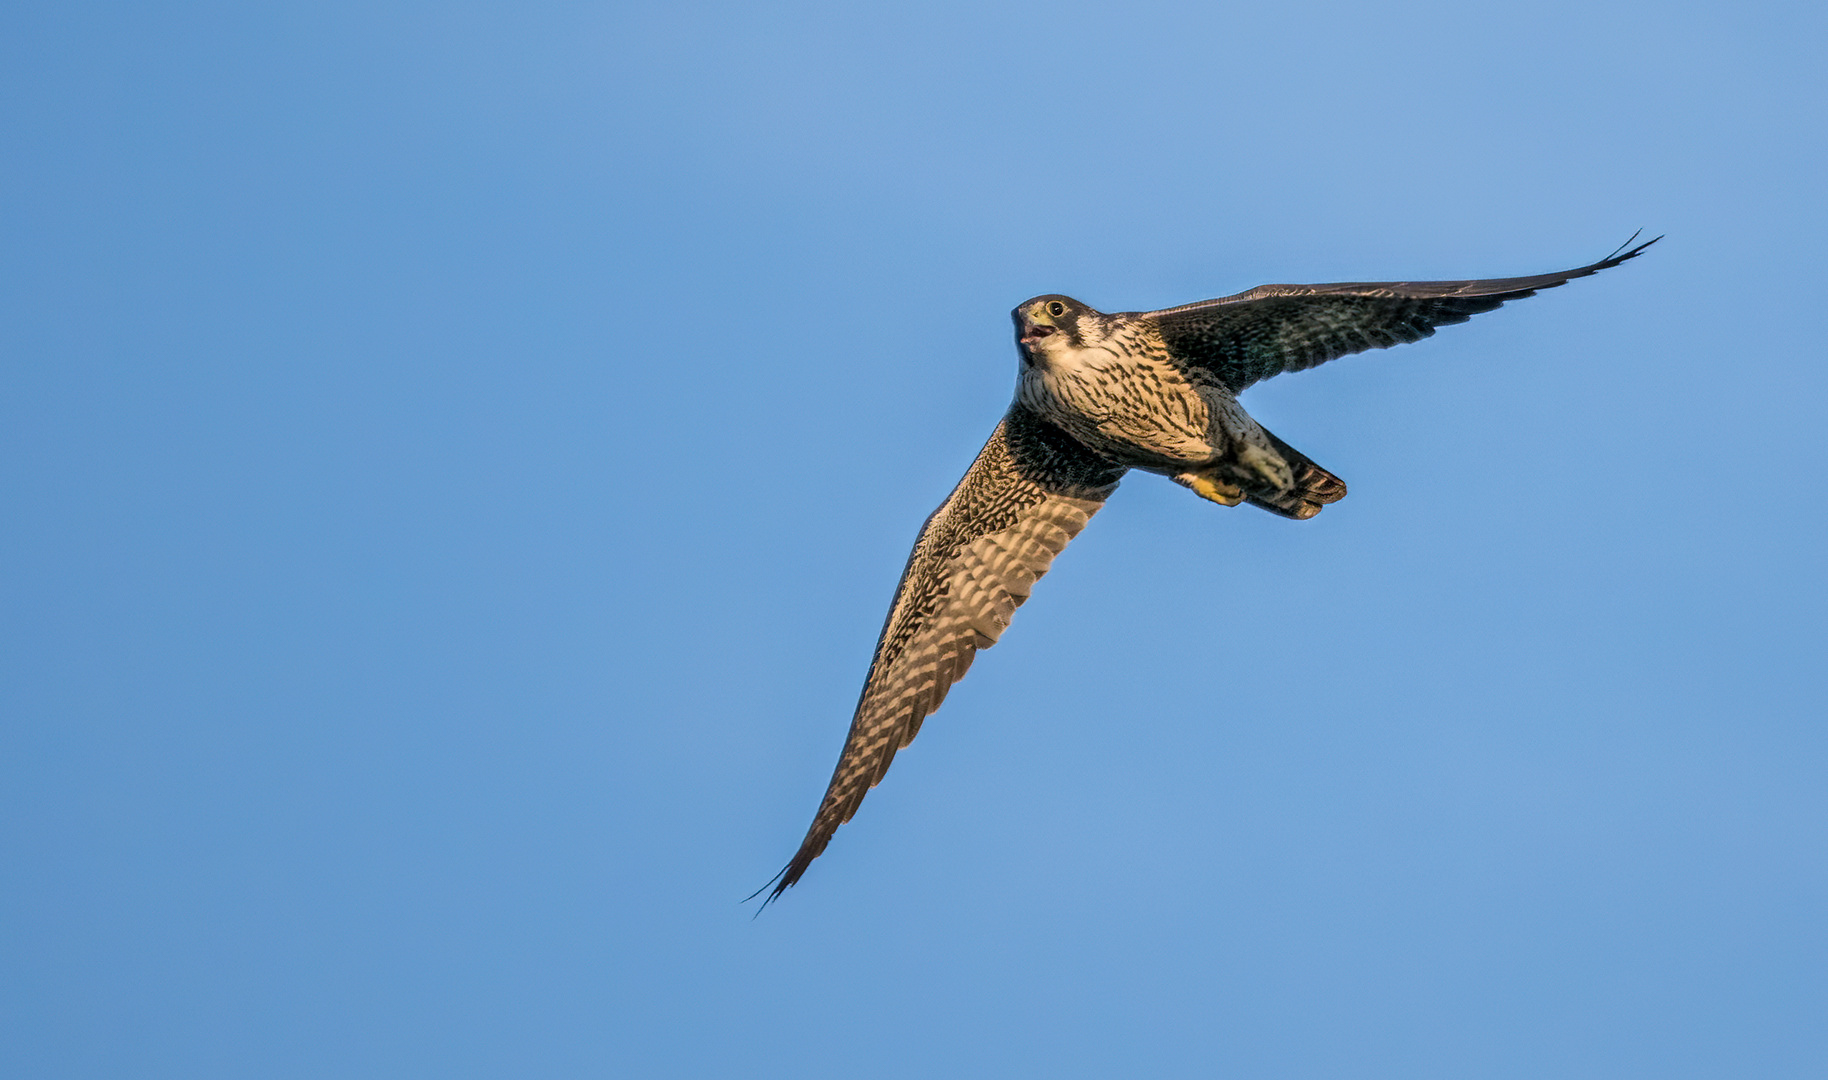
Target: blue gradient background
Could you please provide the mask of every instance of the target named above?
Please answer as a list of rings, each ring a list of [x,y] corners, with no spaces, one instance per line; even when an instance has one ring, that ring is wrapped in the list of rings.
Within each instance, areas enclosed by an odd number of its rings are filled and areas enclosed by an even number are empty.
[[[63,3],[0,13],[0,324],[4,603],[0,1071],[11,1077],[1161,1077],[1796,1078],[1828,1076],[1828,734],[1824,734],[1824,272],[1828,17],[1819,4],[1254,5],[461,3]],[[1669,237],[1639,260],[1401,349],[1355,357],[1251,391],[1253,413],[1350,483],[1353,495],[1309,524],[1207,505],[1157,477],[1133,476],[800,885],[756,921],[739,901],[787,860],[822,792],[908,543],[1001,415],[1013,382],[1010,306],[1058,290],[1110,311],[1181,303],[1271,282],[1514,275],[1593,261],[1640,227]]]

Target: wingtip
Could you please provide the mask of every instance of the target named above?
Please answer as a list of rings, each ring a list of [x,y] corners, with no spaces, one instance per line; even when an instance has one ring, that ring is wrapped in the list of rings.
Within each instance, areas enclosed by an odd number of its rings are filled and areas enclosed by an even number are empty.
[[[783,880],[789,868],[785,867],[761,887],[743,899],[740,903],[747,904],[765,892],[769,893],[755,912],[757,917],[788,888],[791,883]]]
[[[1610,267],[1636,257],[1649,247],[1664,238],[1664,233],[1642,243],[1633,245],[1644,230],[1640,228],[1626,241],[1599,263],[1603,267]]]
[[[761,887],[744,899],[742,903],[748,903],[764,893],[768,893],[755,913],[756,917],[798,881],[812,860],[807,858],[802,862],[802,854],[796,854],[795,858]]]
[[[741,902],[746,904],[770,889],[771,886],[776,886],[786,872],[786,867],[755,891],[744,898]],[[763,907],[780,895],[786,886],[784,884],[777,887],[767,900],[763,901]]]

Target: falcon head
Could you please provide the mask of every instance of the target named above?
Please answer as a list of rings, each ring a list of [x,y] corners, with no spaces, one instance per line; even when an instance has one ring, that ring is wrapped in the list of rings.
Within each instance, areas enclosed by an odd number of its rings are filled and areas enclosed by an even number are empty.
[[[1033,298],[1016,307],[1011,314],[1016,326],[1018,346],[1025,359],[1032,361],[1064,348],[1076,348],[1083,345],[1079,322],[1082,316],[1096,316],[1097,312],[1081,303],[1063,295],[1051,294]]]

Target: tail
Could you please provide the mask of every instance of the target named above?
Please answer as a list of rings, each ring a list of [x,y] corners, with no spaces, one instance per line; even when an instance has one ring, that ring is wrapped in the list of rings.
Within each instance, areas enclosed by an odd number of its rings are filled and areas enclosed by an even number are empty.
[[[1280,492],[1252,492],[1246,497],[1249,503],[1281,516],[1301,520],[1316,516],[1325,505],[1338,501],[1346,495],[1348,489],[1341,479],[1320,466],[1264,428],[1263,432],[1290,465],[1294,475],[1294,483],[1288,490]]]

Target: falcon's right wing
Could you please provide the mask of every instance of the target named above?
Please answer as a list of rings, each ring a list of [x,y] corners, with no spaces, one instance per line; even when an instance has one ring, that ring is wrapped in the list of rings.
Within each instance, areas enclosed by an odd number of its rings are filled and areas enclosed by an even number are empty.
[[[867,791],[882,779],[895,753],[913,739],[924,719],[938,708],[951,685],[964,675],[978,649],[993,646],[1034,583],[1115,488],[1126,468],[1102,458],[1019,404],[1011,408],[956,488],[922,528],[891,606],[843,751],[817,814],[796,855],[773,882],[767,904],[797,882],[840,825],[852,818]]]
[[[1432,335],[1438,326],[1468,321],[1471,316],[1609,268],[1637,256],[1660,237],[1633,247],[1631,240],[1600,262],[1564,271],[1527,277],[1458,281],[1344,283],[1309,285],[1264,285],[1239,294],[1144,314],[1157,323],[1167,348],[1177,359],[1209,369],[1234,392],[1283,372],[1303,370],[1352,353],[1416,341]]]

